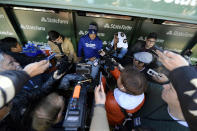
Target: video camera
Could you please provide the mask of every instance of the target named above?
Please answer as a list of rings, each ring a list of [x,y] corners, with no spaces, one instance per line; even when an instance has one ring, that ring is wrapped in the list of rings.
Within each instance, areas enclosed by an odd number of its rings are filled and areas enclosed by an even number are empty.
[[[78,63],[76,66],[76,73],[79,74],[84,75],[82,74],[86,75],[90,75],[91,73],[91,69],[92,69],[90,64],[82,63]]]
[[[119,66],[123,68],[120,64],[120,63],[117,62],[116,57],[115,57],[112,55],[116,52],[113,48],[111,44],[107,44],[107,46],[103,49],[100,51],[99,52],[100,55],[102,51],[103,52],[104,52],[105,55],[101,55],[102,57],[100,59],[99,64],[102,65],[100,66],[104,68],[106,72],[109,72],[110,70],[114,70],[115,65],[116,66],[120,67]]]
[[[58,71],[59,69],[58,74],[59,75],[65,72],[68,73],[72,67],[73,66],[73,62],[71,61],[72,62],[69,61],[67,56],[66,55],[62,56],[60,60],[59,59],[57,63],[59,64],[56,65],[57,69]]]
[[[75,87],[73,92],[73,96],[70,98],[67,109],[65,118],[63,124],[64,130],[68,131],[72,131],[85,130],[86,121],[87,115],[87,105],[86,107],[87,101],[87,89],[86,87],[82,87],[82,86],[79,81],[78,83]]]
[[[89,96],[88,90],[90,83],[92,80],[90,76],[91,72],[91,65],[84,63],[78,63],[76,66],[76,73],[75,75],[71,76],[67,75],[67,80],[70,79],[71,81],[71,77],[73,77],[73,79],[77,79],[78,81],[73,91],[73,95],[70,97],[67,108],[65,117],[63,123],[62,127],[63,126],[65,131],[74,131],[85,130],[87,123],[88,118],[91,116],[87,111],[93,108],[88,108],[88,105],[93,105],[93,103],[89,104],[87,100],[88,99],[90,99]],[[94,100],[92,97],[91,100]]]

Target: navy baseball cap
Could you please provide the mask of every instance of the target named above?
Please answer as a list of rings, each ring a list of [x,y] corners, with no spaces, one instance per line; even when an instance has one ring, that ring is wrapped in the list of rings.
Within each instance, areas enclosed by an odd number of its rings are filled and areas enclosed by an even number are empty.
[[[90,24],[88,29],[88,33],[91,34],[97,34],[97,26],[93,24]]]
[[[88,29],[88,33],[91,34],[97,34],[97,31],[93,29]]]

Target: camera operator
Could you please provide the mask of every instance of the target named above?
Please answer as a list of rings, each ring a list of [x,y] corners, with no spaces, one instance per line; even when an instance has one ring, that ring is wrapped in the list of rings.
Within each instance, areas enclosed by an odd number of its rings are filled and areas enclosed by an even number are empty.
[[[157,53],[159,57],[159,59],[165,67],[169,70],[170,70],[170,74],[169,78],[176,91],[177,92],[183,114],[189,126],[189,127],[192,131],[197,129],[197,124],[196,126],[197,120],[197,114],[196,116],[197,105],[195,101],[196,97],[196,91],[197,83],[196,85],[197,72],[195,68],[190,66],[189,65],[187,61],[181,56],[172,52],[168,51],[164,51],[163,53],[157,50]]]

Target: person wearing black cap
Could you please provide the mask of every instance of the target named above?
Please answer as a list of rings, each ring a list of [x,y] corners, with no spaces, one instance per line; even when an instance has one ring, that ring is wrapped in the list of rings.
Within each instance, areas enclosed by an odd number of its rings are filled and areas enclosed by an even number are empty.
[[[99,56],[100,58],[98,51],[101,50],[103,45],[102,42],[97,35],[97,25],[95,23],[91,23],[89,26],[88,30],[88,34],[86,35],[81,37],[78,44],[78,57],[82,57],[82,52],[83,54],[83,58],[86,62],[87,60],[87,64],[91,64],[92,66],[92,71],[91,75],[94,79],[95,78],[97,74],[99,69],[99,65],[95,63],[99,62],[98,61]]]
[[[63,36],[59,33],[55,31],[52,30],[48,32],[48,37],[47,35],[48,41],[48,43],[52,51],[52,52],[56,53],[56,57],[58,58],[64,55],[68,56],[68,58],[70,61],[74,60],[72,61],[77,62],[78,60],[78,59],[74,50],[73,45],[69,39]]]

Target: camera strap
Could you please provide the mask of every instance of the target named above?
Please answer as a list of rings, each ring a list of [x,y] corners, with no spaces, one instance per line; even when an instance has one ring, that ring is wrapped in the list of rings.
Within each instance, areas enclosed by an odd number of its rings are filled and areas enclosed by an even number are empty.
[[[58,48],[61,54],[64,54],[63,50],[61,45],[63,44],[60,44],[54,43]]]
[[[140,126],[141,126],[141,122],[140,117],[134,117],[134,114],[128,113],[127,112],[127,111],[120,106],[119,106],[121,110],[122,113],[124,114],[125,118],[122,124],[122,126],[126,126],[132,129],[137,127]],[[125,125],[127,124],[127,122],[129,122],[130,120],[130,123],[128,123],[129,125]]]

